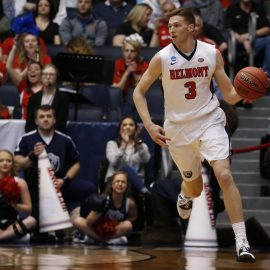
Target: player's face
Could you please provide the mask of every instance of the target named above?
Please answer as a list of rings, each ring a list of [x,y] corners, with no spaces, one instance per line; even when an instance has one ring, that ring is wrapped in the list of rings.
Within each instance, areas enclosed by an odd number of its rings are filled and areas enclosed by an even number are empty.
[[[130,136],[134,136],[136,129],[135,123],[134,123],[133,119],[129,118],[125,118],[127,119],[124,119],[121,125],[121,129],[125,132]]]
[[[0,178],[5,175],[9,175],[12,169],[13,165],[13,160],[12,156],[8,153],[4,151],[0,151]]]
[[[124,193],[126,191],[127,187],[127,178],[125,174],[120,173],[118,174],[114,177],[114,178],[112,182],[112,187],[113,191],[117,192],[118,193]]]
[[[35,122],[39,130],[47,132],[52,131],[55,123],[55,118],[52,110],[45,111],[41,110],[39,110],[37,111],[37,115],[35,121]]]
[[[172,17],[169,20],[168,26],[170,35],[173,42],[176,43],[182,43],[186,41],[194,31],[194,25],[192,24],[188,24],[182,16],[177,15]]]

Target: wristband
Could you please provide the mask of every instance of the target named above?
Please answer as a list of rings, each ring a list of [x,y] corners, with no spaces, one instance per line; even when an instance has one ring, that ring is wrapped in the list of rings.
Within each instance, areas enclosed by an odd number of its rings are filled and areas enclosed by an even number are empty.
[[[37,159],[37,156],[33,153],[35,152],[30,152],[28,155],[29,160],[34,161],[38,160]]]

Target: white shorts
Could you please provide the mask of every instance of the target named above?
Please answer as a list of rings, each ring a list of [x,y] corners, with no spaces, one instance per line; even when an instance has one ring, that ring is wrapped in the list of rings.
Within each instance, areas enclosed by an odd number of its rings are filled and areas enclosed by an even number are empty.
[[[225,129],[226,119],[223,109],[217,108],[214,112],[188,123],[182,124],[173,123],[168,120],[165,121],[164,126],[166,136],[171,139],[168,143],[170,153],[182,176],[184,181],[191,181],[197,178],[201,173],[201,162],[205,159],[209,162],[216,160],[222,160],[228,158],[229,154],[229,139]]]

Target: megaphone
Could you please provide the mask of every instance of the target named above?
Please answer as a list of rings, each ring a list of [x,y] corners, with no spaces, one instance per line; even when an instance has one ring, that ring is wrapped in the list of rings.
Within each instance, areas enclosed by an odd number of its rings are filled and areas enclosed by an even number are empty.
[[[54,171],[49,160],[46,150],[44,150],[38,159],[39,181],[39,232],[46,232],[68,228],[72,226],[71,220],[64,201],[62,194],[58,188],[56,183],[57,181],[55,176]]]

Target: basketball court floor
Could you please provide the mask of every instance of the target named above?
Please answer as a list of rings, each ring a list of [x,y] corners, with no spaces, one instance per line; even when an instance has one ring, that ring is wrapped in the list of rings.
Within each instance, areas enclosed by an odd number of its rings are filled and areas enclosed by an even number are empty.
[[[256,262],[252,264],[240,263],[236,261],[234,249],[217,250],[214,248],[183,248],[182,246],[176,247],[159,247],[155,246],[142,247],[144,246],[112,247],[81,245],[20,245],[0,245],[0,269],[11,270],[102,270],[183,270],[207,270],[248,269],[266,270],[270,269],[270,251],[261,251],[255,250]]]

